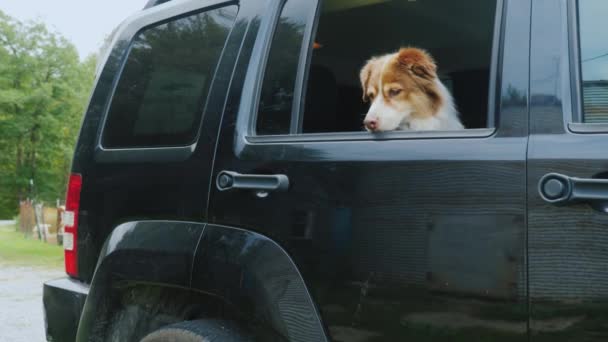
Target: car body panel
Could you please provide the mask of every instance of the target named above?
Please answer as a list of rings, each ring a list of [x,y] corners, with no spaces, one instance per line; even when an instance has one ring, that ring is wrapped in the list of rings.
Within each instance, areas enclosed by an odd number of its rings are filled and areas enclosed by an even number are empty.
[[[103,123],[133,37],[144,28],[159,22],[184,14],[227,6],[234,6],[235,2],[214,0],[210,1],[189,1],[171,2],[145,10],[131,17],[117,30],[106,63],[99,73],[81,129],[74,157],[72,172],[81,174],[83,178],[78,231],[78,264],[80,281],[90,282],[101,247],[113,228],[123,222],[146,219],[205,221],[210,172],[217,135],[213,128],[220,119],[225,93],[241,43],[243,32],[242,24],[231,31],[223,51],[221,61],[216,70],[201,125],[196,142],[191,145],[179,147],[104,149],[100,142]]]
[[[236,74],[245,73],[243,87],[235,86],[229,97],[215,160],[214,175],[222,171],[234,171],[245,174],[282,174],[288,176],[291,184],[289,192],[264,194],[245,190],[219,191],[213,188],[209,202],[209,222],[258,231],[276,241],[289,253],[302,273],[333,339],[340,340],[365,336],[382,340],[410,338],[422,341],[442,336],[449,338],[472,336],[518,340],[527,339],[526,218],[526,155],[528,126],[528,78],[530,1],[506,1],[500,61],[496,76],[498,129],[489,136],[429,137],[408,136],[358,140],[329,134],[284,138],[252,136],[251,129],[264,65],[256,62],[265,56],[270,41],[260,38],[253,48],[253,60],[244,71],[237,66]],[[462,318],[474,322],[472,328],[460,331],[448,322]],[[315,7],[309,3],[307,12],[302,10],[291,22],[307,22]],[[496,323],[507,318],[489,311],[504,312],[514,324],[502,330]]]
[[[235,306],[253,320],[273,330],[287,341],[327,341],[321,321],[311,297],[298,269],[288,254],[274,241],[262,235],[250,231],[224,226],[208,224],[199,245],[192,275],[192,288],[216,295]]]
[[[46,282],[43,287],[43,303],[45,316],[47,340],[54,341],[75,341],[79,322],[81,315],[89,290],[88,285],[69,278],[62,278]]]
[[[560,173],[571,177],[590,178],[604,178],[608,167],[606,152],[608,132],[578,133],[568,130],[568,124],[582,117],[578,53],[576,1],[534,0],[531,63],[531,89],[530,140],[528,158],[529,273],[530,285],[532,341],[605,341],[608,337],[607,320],[608,274],[606,267],[608,236],[606,232],[608,216],[585,203],[558,206],[544,202],[539,193],[539,181],[547,173]],[[552,329],[548,326],[551,322],[560,328]]]

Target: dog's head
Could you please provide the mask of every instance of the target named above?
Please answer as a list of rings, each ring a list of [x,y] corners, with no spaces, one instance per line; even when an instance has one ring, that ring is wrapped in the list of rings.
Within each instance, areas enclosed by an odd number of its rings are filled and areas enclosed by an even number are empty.
[[[423,50],[415,48],[402,48],[399,52],[370,59],[362,69],[360,75],[364,101],[371,101],[371,105],[364,121],[366,129],[373,132],[396,130],[403,126],[412,117],[423,118],[431,116],[437,112],[443,101],[440,91],[437,86],[436,64],[431,56]]]

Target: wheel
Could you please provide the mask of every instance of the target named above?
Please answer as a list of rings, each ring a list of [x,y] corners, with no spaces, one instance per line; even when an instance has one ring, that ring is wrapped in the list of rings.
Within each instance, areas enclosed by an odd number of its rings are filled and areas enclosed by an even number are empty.
[[[196,321],[186,321],[166,326],[155,331],[144,337],[140,342],[252,342],[251,338],[246,336],[234,323],[220,320],[198,320]]]

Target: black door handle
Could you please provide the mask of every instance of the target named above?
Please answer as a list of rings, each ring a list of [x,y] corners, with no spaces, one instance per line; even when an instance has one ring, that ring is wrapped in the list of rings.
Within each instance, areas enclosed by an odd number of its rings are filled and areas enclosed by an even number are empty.
[[[269,175],[247,174],[242,174],[231,171],[222,171],[217,175],[216,185],[219,190],[222,191],[233,189],[244,189],[257,190],[266,192],[275,191],[280,192],[287,191],[289,187],[289,180],[287,176],[281,174]]]
[[[592,179],[571,177],[556,173],[549,173],[542,177],[539,183],[539,192],[542,198],[547,202],[554,204],[568,204],[580,202],[585,202],[589,203],[596,209],[604,212],[608,212],[608,179]]]

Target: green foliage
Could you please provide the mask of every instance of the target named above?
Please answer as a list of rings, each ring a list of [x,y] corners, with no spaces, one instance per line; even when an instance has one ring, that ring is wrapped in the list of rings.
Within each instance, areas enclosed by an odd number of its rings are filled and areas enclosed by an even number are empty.
[[[37,22],[21,23],[0,11],[0,217],[11,217],[16,214],[19,200],[32,197],[52,203],[58,198],[63,198],[74,146],[81,120],[94,78],[96,56],[91,56],[81,62],[74,46],[62,36],[47,29],[44,24]],[[34,180],[34,188],[30,187],[30,179]]]
[[[55,245],[32,239],[25,239],[23,233],[16,231],[16,227],[10,226],[0,226],[0,267],[7,264],[12,265],[38,266],[60,270],[62,269],[64,256],[62,246]]]

